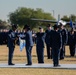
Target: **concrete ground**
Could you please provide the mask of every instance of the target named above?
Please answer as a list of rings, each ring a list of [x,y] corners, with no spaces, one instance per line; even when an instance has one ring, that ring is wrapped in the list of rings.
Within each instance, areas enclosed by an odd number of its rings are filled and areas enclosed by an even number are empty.
[[[26,66],[25,64],[16,64],[13,66],[9,66],[8,64],[4,63],[5,64],[0,64],[0,68],[43,68],[56,69],[76,69],[76,64],[59,64],[62,66],[58,67],[53,67],[53,64],[34,64],[30,66]]]

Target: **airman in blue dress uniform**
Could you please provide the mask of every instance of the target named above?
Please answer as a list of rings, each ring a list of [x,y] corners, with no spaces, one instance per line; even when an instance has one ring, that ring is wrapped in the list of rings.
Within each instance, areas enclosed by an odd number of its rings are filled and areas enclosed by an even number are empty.
[[[47,57],[48,59],[52,58],[52,50],[50,48],[50,40],[49,42],[50,38],[50,32],[52,31],[51,26],[51,24],[48,24],[47,29],[45,32],[46,36],[45,35],[45,40],[47,51]]]
[[[62,24],[60,24],[59,27],[59,32],[61,33],[62,39],[62,49],[60,51],[60,60],[64,59],[65,53],[65,45],[67,44],[68,38],[68,31],[66,30]]]
[[[29,26],[27,24],[26,26],[25,24],[24,29],[26,33],[25,32],[26,38],[25,36],[26,44],[26,52],[27,58],[27,62],[26,67],[28,65],[32,65],[32,56],[31,56],[33,44],[32,33],[32,31],[31,31]]]
[[[12,62],[13,55],[15,46],[16,35],[15,30],[17,29],[17,25],[12,25],[12,29],[10,30],[9,30],[8,34],[8,38],[7,45],[9,50],[8,57],[8,65],[14,65]]]
[[[43,28],[41,27],[39,27],[40,32],[36,33],[36,49],[38,61],[38,63],[44,63],[44,45],[45,37],[45,33],[43,32]]]
[[[54,67],[60,66],[59,65],[59,54],[61,46],[61,36],[59,32],[58,31],[58,26],[56,25],[54,25],[54,32],[53,30],[50,34],[50,46],[52,50],[53,62]]]

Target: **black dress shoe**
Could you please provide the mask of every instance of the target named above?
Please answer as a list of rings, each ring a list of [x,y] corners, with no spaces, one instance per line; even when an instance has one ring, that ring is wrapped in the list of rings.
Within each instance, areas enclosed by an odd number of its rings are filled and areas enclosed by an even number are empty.
[[[49,59],[51,59],[51,57],[46,58]]]
[[[58,64],[54,65],[54,67],[60,67],[60,65],[56,65]]]
[[[55,63],[53,67],[57,67],[57,65]]]
[[[64,58],[65,57],[61,57],[60,60],[63,60]]]
[[[44,62],[37,62],[40,64],[44,64]]]
[[[60,67],[62,65],[57,65],[57,67]]]
[[[37,63],[44,64],[44,61],[40,62]]]
[[[33,64],[26,64],[26,66],[31,66]]]
[[[11,64],[7,64],[10,65],[16,65],[12,63],[9,63]]]

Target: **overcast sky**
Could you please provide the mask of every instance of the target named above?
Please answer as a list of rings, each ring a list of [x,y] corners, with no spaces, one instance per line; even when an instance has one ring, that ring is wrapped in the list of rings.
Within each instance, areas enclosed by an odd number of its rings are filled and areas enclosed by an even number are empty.
[[[59,13],[61,17],[64,15],[68,15],[68,16],[72,14],[75,14],[76,16],[76,7],[75,9],[76,5],[76,0],[0,0],[0,19],[5,20],[7,20],[8,17],[7,17],[9,13],[14,11],[19,7],[23,7],[32,8],[37,9],[35,8],[40,8],[44,10],[46,12],[52,13],[53,16],[53,9],[54,11],[54,15],[56,19]]]

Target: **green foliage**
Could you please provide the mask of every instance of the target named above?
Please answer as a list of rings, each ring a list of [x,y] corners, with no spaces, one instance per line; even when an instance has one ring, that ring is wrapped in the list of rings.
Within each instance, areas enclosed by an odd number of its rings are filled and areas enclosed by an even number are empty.
[[[65,21],[70,21],[70,19],[66,14],[64,17],[63,15],[63,18],[60,18]]]
[[[28,24],[32,27],[30,28],[33,28],[43,25],[45,26],[47,24],[42,22],[31,21],[31,18],[42,19],[55,20],[53,16],[52,18],[52,15],[49,13],[45,13],[42,9],[38,8],[35,10],[30,8],[22,7],[20,8],[19,8],[15,11],[9,14],[9,20],[11,23],[12,24],[17,24],[21,27],[22,27],[26,24]]]
[[[9,24],[5,21],[2,21],[0,18],[0,29],[8,29],[9,28]]]
[[[71,15],[70,17],[72,20],[73,21],[75,22],[76,20],[76,16],[72,14]]]
[[[70,14],[72,15],[68,17],[67,15],[63,16],[63,18],[60,18],[65,21],[70,21],[70,18],[74,23],[76,20],[76,16],[72,14]]]

